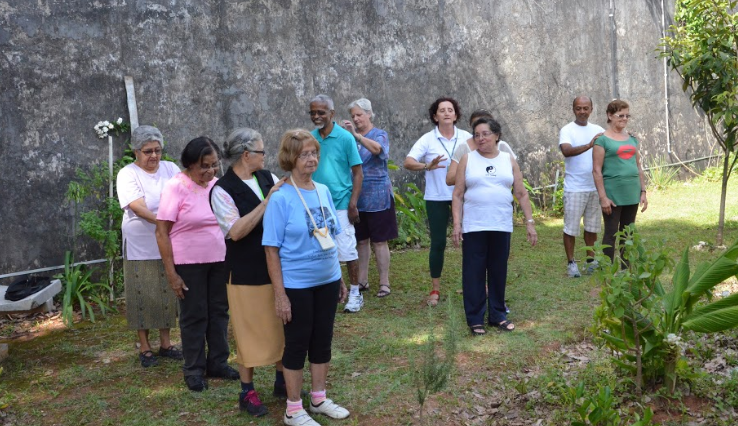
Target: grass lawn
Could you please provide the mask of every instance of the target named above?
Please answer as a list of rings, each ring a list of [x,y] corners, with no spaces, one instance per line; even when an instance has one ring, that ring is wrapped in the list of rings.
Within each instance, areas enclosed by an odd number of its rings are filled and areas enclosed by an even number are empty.
[[[510,319],[517,324],[516,332],[503,334],[493,330],[482,338],[470,338],[463,316],[461,297],[461,251],[449,244],[442,281],[442,300],[437,308],[425,307],[425,296],[430,289],[426,249],[393,252],[391,272],[392,294],[381,300],[373,296],[378,289],[376,271],[372,271],[364,308],[359,314],[337,314],[328,395],[353,413],[343,422],[316,417],[322,425],[402,425],[419,423],[413,375],[415,360],[420,360],[420,348],[433,326],[440,337],[450,314],[455,316],[459,347],[457,366],[447,390],[430,398],[425,408],[425,421],[435,425],[496,424],[502,425],[565,424],[572,409],[564,405],[557,390],[575,380],[618,380],[603,354],[589,343],[593,309],[599,302],[597,284],[591,278],[567,279],[562,242],[562,218],[538,218],[539,245],[532,249],[525,240],[525,230],[519,223],[513,235],[507,291]],[[143,370],[138,363],[134,333],[127,330],[124,317],[118,313],[93,323],[80,323],[72,330],[64,329],[57,316],[38,317],[23,330],[17,321],[3,321],[0,336],[10,344],[10,356],[1,364],[0,401],[6,403],[0,422],[6,425],[280,425],[284,404],[271,397],[272,367],[257,368],[255,382],[271,414],[258,420],[237,411],[238,382],[210,380],[210,389],[202,393],[187,392],[178,363],[161,360],[159,367]],[[720,183],[677,183],[663,191],[649,193],[650,208],[636,219],[640,232],[651,241],[661,240],[677,254],[701,241],[715,242]],[[738,239],[738,184],[734,178],[728,190],[725,241],[729,244]],[[692,264],[717,257],[716,252],[691,251]],[[691,417],[687,413],[670,416],[670,424],[681,424]],[[721,401],[708,401],[712,408]],[[452,310],[445,308],[449,298]],[[627,401],[630,395],[617,395]],[[618,388],[627,391],[627,384]]]

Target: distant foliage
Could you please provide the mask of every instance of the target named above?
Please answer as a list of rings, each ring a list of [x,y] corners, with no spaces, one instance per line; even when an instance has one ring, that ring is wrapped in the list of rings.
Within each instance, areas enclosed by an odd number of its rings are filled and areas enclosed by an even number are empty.
[[[407,190],[402,195],[395,187],[394,191],[396,212],[398,227],[398,238],[389,242],[392,249],[404,248],[415,248],[428,246],[430,242],[430,236],[427,221],[427,213],[423,193],[417,185],[411,183],[406,186]]]

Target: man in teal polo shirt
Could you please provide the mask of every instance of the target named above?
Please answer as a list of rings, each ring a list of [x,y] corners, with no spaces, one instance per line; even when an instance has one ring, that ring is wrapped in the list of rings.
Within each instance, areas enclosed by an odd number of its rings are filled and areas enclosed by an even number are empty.
[[[329,96],[321,94],[310,100],[310,118],[316,128],[311,132],[320,144],[320,158],[317,170],[313,175],[314,180],[327,186],[331,193],[343,233],[335,237],[339,260],[346,263],[351,284],[348,301],[343,312],[358,312],[364,304],[358,283],[358,253],[356,249],[355,230],[353,224],[360,220],[357,205],[363,181],[362,161],[358,152],[357,143],[352,134],[336,124],[333,120],[335,114],[333,101]]]

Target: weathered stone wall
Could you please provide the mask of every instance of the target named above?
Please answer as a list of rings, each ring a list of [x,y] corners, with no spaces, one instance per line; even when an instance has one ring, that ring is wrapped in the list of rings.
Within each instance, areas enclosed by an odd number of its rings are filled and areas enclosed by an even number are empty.
[[[306,102],[318,92],[333,95],[339,118],[346,118],[346,103],[363,95],[372,100],[377,114],[374,124],[390,132],[393,160],[400,165],[413,142],[430,127],[426,109],[437,96],[452,95],[460,101],[464,114],[482,106],[493,111],[503,124],[504,139],[514,146],[527,179],[537,184],[561,157],[557,148],[558,129],[572,119],[571,100],[575,94],[590,94],[596,102],[592,121],[604,124],[604,105],[615,96],[632,102],[630,129],[640,133],[646,157],[665,154],[666,136],[663,67],[655,52],[661,32],[661,0],[555,0],[310,0],[100,0],[0,0],[0,230],[0,273],[59,264],[70,243],[71,209],[64,205],[64,191],[76,168],[107,159],[107,144],[97,138],[92,128],[100,119],[128,118],[123,77],[130,74],[135,79],[140,123],[158,125],[168,142],[168,152],[177,158],[186,141],[204,133],[221,142],[233,126],[252,126],[265,135],[269,167],[277,169],[274,155],[280,134],[288,128],[310,125]],[[669,75],[672,150],[682,160],[704,155],[709,148],[702,122],[681,90],[677,75]],[[393,175],[398,184],[420,177],[400,170]],[[122,152],[123,138],[116,139],[116,156]],[[77,258],[92,258],[100,254],[87,251]],[[667,24],[673,5],[667,1]]]

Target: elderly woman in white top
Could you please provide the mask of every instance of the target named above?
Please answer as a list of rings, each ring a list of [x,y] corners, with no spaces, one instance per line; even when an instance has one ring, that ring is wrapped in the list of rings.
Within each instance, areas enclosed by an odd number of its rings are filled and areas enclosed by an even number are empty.
[[[144,125],[137,128],[132,132],[131,145],[135,155],[135,161],[121,169],[117,176],[117,192],[120,205],[124,212],[122,222],[126,316],[129,328],[137,330],[140,347],[139,359],[143,367],[158,365],[149,341],[149,329],[159,329],[160,339],[159,356],[178,360],[182,360],[182,353],[170,343],[170,328],[175,327],[178,313],[177,299],[169,288],[155,237],[156,214],[159,206],[160,196],[165,183],[180,171],[174,163],[162,160],[163,138],[161,132],[155,127]]]
[[[453,215],[454,223],[453,240],[456,247],[463,238],[462,280],[464,305],[467,323],[473,336],[480,336],[486,334],[484,322],[485,312],[488,312],[488,324],[506,332],[514,331],[515,325],[507,319],[504,301],[508,259],[513,225],[512,188],[525,217],[528,242],[534,247],[538,241],[530,202],[518,164],[511,156],[498,148],[501,132],[500,124],[489,118],[481,118],[474,123],[474,137],[478,149],[465,155],[460,161],[453,196]]]

